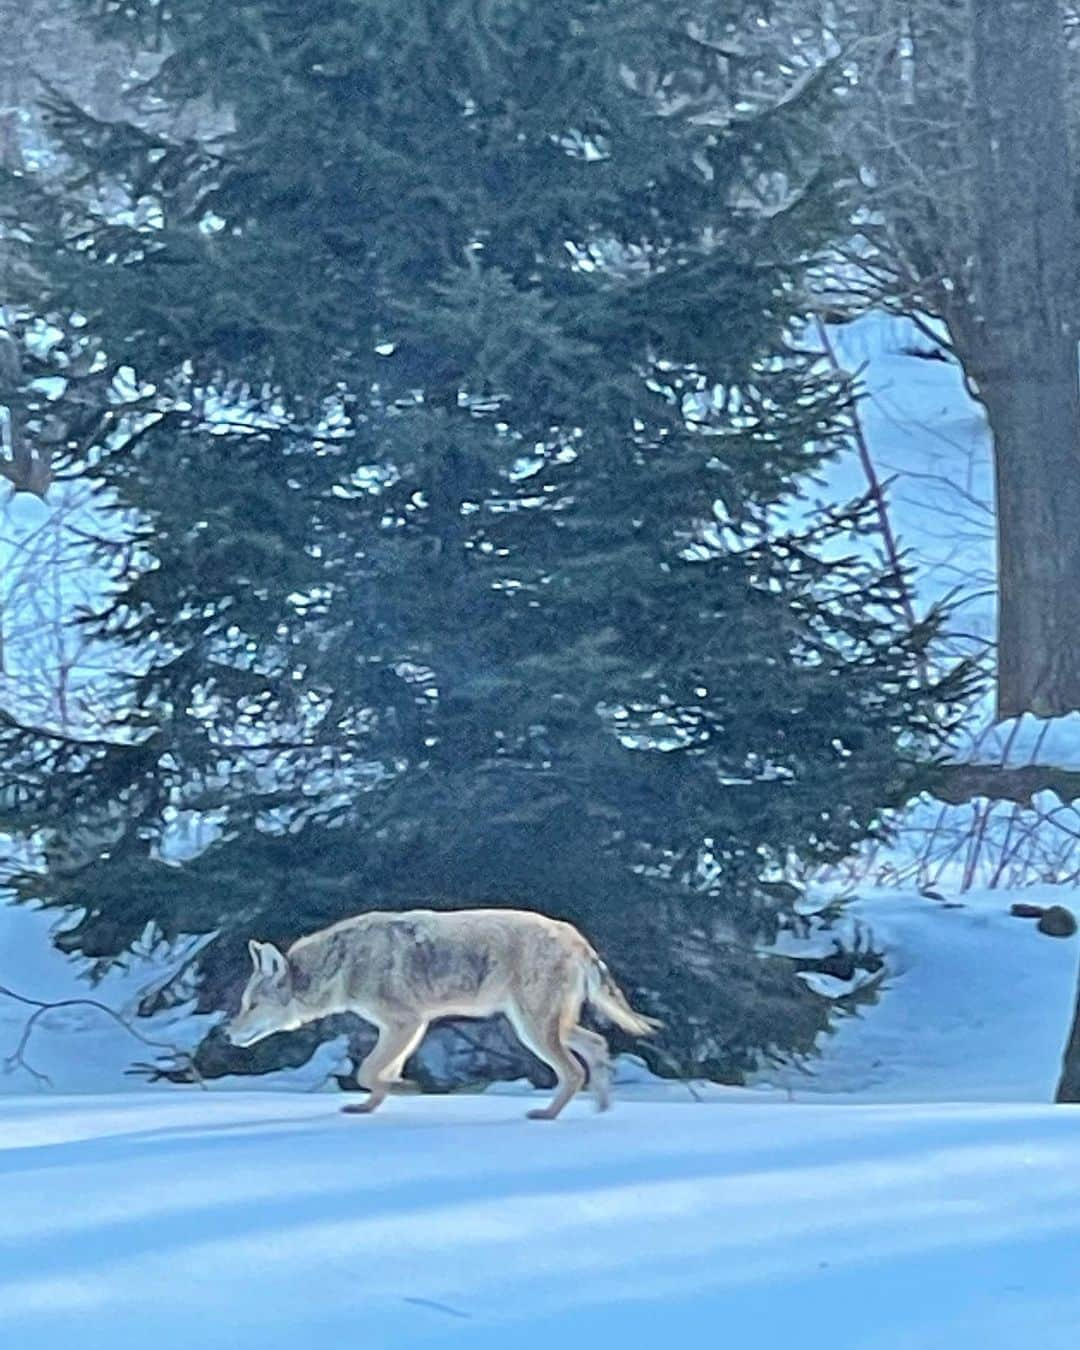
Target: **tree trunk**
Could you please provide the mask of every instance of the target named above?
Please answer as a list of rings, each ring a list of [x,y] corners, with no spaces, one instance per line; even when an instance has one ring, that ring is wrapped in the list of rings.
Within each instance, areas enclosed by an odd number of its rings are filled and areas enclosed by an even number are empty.
[[[1055,1100],[1060,1103],[1080,1103],[1080,983],[1078,985],[1075,1009],[1069,1037],[1063,1056],[1062,1069],[1055,1096]]]
[[[1027,711],[1049,716],[1080,709],[1080,402],[1076,338],[1070,314],[1078,290],[1070,159],[1067,143],[1062,14],[1059,0],[973,0],[978,306],[976,378],[994,436],[998,543],[998,715],[1003,718]]]

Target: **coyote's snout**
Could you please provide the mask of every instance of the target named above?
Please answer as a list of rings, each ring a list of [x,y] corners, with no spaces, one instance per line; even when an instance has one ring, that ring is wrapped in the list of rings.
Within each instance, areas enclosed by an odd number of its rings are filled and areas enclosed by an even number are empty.
[[[609,1106],[610,1071],[606,1039],[579,1024],[581,1009],[586,1002],[605,1018],[633,1035],[649,1035],[660,1023],[633,1010],[591,944],[571,925],[528,911],[479,909],[442,912],[426,910],[366,913],[296,941],[285,953],[270,943],[249,943],[254,968],[226,1034],[232,1043],[244,1046],[335,1012],[353,1011],[378,1027],[378,1041],[359,1069],[358,1079],[370,1094],[364,1103],[345,1110],[370,1113],[380,1105],[433,1020],[450,1016],[481,1017],[504,1012],[521,1041],[556,1073],[559,1087],[549,1107],[529,1112],[530,1118],[554,1119],[584,1083],[586,1077],[573,1052],[588,1064],[590,1084],[600,1110]]]

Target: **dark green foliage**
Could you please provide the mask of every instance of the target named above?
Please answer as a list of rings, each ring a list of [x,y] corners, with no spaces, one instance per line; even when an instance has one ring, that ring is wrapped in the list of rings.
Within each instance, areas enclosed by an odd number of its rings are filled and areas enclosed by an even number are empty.
[[[19,879],[23,893],[83,910],[65,945],[100,958],[118,954],[152,922],[167,935],[213,930],[285,940],[360,908],[489,903],[525,906],[574,919],[596,941],[642,1008],[669,1020],[660,1059],[732,1077],[764,1050],[808,1050],[827,1013],[786,961],[757,954],[793,903],[790,868],[843,858],[907,794],[961,681],[927,691],[918,674],[933,628],[908,633],[899,617],[898,580],[859,561],[850,536],[870,526],[862,508],[786,529],[777,511],[843,434],[846,394],[789,343],[803,269],[838,226],[830,166],[808,152],[825,84],[772,108],[738,107],[742,76],[717,52],[751,6],[569,0],[319,0],[298,5],[187,0],[170,8],[131,0],[103,8],[116,25],[161,25],[169,52],[157,84],[167,99],[204,98],[226,110],[217,140],[178,144],[149,132],[102,126],[57,103],[53,121],[72,164],[67,186],[21,199],[28,260],[44,275],[50,316],[85,315],[58,350],[105,353],[104,370],[68,384],[69,455],[138,516],[138,547],[99,543],[118,574],[114,600],[89,622],[128,646],[135,674],[96,745],[5,731],[12,824],[90,841],[80,856]],[[181,867],[161,862],[176,811],[215,814],[221,836]],[[106,414],[106,379],[124,362],[155,389]],[[122,184],[139,214],[106,222],[93,188]]]

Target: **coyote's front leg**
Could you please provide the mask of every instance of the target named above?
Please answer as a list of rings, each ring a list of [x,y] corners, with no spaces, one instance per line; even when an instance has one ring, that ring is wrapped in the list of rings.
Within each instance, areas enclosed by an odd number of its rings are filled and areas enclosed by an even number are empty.
[[[368,1114],[376,1110],[386,1098],[393,1083],[399,1079],[405,1063],[421,1041],[427,1029],[426,1022],[403,1021],[382,1025],[376,1043],[357,1071],[357,1082],[370,1092],[365,1102],[346,1105],[342,1109],[345,1114]]]

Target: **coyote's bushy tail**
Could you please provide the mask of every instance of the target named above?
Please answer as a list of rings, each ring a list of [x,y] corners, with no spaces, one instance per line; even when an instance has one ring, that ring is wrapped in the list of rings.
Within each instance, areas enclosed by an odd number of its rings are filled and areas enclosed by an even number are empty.
[[[664,1025],[658,1020],[635,1012],[603,961],[594,953],[586,971],[586,1001],[606,1019],[630,1034],[638,1036],[652,1035]]]

